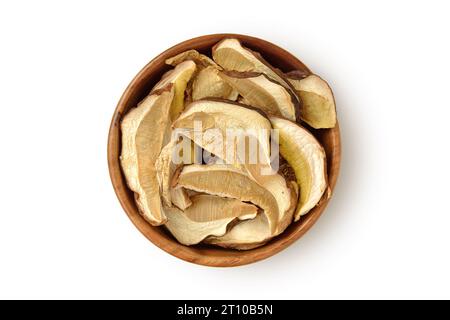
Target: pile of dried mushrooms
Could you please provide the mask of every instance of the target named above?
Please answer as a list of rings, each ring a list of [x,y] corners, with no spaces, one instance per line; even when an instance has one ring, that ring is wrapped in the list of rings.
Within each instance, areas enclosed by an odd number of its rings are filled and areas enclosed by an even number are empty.
[[[268,64],[260,54],[245,47],[237,39],[224,39],[212,48],[212,58],[193,50],[186,51],[165,61],[174,68],[164,74],[145,99],[127,113],[121,123],[122,139],[121,166],[129,187],[134,192],[137,205],[142,215],[152,226],[164,226],[183,245],[192,245],[203,243],[242,250],[251,249],[262,245],[285,230],[293,221],[297,221],[317,205],[322,197],[327,197],[326,155],[323,148],[307,128],[321,129],[332,128],[336,123],[335,104],[331,89],[325,81],[316,75],[295,71],[284,73]],[[246,159],[232,160],[224,156],[223,138],[230,128],[260,132],[277,131],[279,154],[273,155],[270,136],[256,139],[260,153],[256,165]],[[206,161],[200,156],[205,152],[213,155]],[[274,155],[279,159],[277,168],[273,166]],[[270,174],[262,174],[263,169],[269,169]],[[236,141],[246,140],[238,135]],[[236,148],[234,143],[225,148]]]

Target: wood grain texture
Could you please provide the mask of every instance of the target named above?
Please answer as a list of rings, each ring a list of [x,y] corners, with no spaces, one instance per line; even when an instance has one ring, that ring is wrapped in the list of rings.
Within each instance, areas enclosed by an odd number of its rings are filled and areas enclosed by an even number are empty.
[[[121,150],[121,141],[120,122],[123,116],[149,93],[151,89],[165,72],[172,67],[165,65],[165,59],[189,49],[195,49],[210,56],[211,47],[219,41],[227,37],[232,37],[240,39],[244,45],[256,51],[260,52],[269,63],[285,72],[293,70],[301,70],[310,74],[309,69],[293,55],[281,48],[269,42],[249,36],[236,34],[213,34],[187,40],[168,49],[149,62],[134,78],[124,92],[116,108],[111,123],[108,140],[108,165],[113,187],[122,206],[128,216],[140,232],[154,244],[172,255],[189,262],[207,266],[224,267],[238,266],[255,262],[269,257],[283,250],[307,232],[318,219],[326,207],[330,199],[323,198],[319,204],[299,221],[290,225],[283,233],[263,246],[249,251],[240,251],[203,245],[187,247],[179,243],[162,227],[154,227],[147,223],[139,213],[134,200],[133,192],[128,188],[120,166],[119,158]],[[341,147],[339,125],[332,129],[310,130],[324,147],[327,157],[327,164],[329,187],[333,190],[337,181],[341,158]]]

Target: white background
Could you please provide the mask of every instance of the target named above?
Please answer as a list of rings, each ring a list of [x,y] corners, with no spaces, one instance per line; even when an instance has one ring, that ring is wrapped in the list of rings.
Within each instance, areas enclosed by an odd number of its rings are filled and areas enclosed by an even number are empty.
[[[373,298],[450,298],[450,273],[449,138],[450,6],[444,1],[317,1],[173,1],[0,1],[0,142],[0,298]],[[321,219],[302,239],[278,255],[256,264],[230,269],[216,269],[189,264],[170,256],[147,241],[128,220],[114,194],[107,171],[106,150],[107,131],[114,108],[127,84],[150,59],[170,46],[195,36],[219,32],[244,33],[267,39],[294,53],[314,71],[328,80],[334,90],[342,132],[343,154],[342,170],[334,197]]]

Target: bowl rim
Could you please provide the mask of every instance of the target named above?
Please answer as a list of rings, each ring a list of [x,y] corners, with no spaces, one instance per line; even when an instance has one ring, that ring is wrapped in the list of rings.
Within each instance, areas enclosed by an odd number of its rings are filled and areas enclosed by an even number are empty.
[[[108,134],[107,152],[108,168],[112,184],[117,197],[126,214],[138,230],[155,245],[173,256],[188,262],[206,266],[223,267],[233,267],[253,263],[267,258],[283,250],[300,238],[311,228],[321,215],[332,197],[322,199],[318,205],[300,221],[291,223],[290,227],[295,229],[287,236],[278,236],[261,247],[250,250],[239,250],[210,247],[203,249],[183,245],[174,240],[169,240],[156,231],[156,227],[149,225],[137,211],[134,205],[130,204],[126,194],[128,186],[124,182],[119,160],[120,150],[120,141],[120,121],[123,115],[121,112],[135,87],[155,64],[183,51],[195,43],[210,42],[214,40],[219,41],[224,38],[233,37],[245,42],[254,43],[269,47],[274,51],[289,58],[297,67],[309,71],[307,67],[295,56],[286,50],[268,41],[248,35],[229,33],[218,33],[195,37],[181,42],[163,51],[144,66],[131,81],[123,93],[114,111]],[[333,193],[339,174],[341,158],[341,144],[339,124],[337,122],[335,128],[321,130],[332,130],[332,149],[333,157],[331,165],[328,165],[327,172],[330,195]],[[211,251],[215,255],[210,255]]]

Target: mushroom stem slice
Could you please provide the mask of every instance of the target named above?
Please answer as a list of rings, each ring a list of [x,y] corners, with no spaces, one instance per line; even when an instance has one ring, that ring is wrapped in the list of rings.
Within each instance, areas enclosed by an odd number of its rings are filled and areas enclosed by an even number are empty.
[[[263,209],[268,221],[271,233],[276,233],[279,214],[279,210],[277,201],[273,195],[267,190],[251,179],[241,170],[235,168],[230,165],[216,165],[190,165],[183,168],[178,179],[178,185],[193,190],[223,197],[238,199],[242,201],[250,202],[258,206]]]
[[[253,72],[262,73],[286,88],[290,88],[288,81],[257,53],[249,49],[242,46],[239,40],[230,38],[227,38],[215,45],[212,50],[212,54],[214,61],[226,70],[244,72]]]
[[[311,133],[297,124],[285,119],[270,117],[273,128],[279,130],[280,153],[287,161],[294,171],[300,191],[300,195],[299,200],[295,214],[295,221],[298,221],[301,215],[308,213],[311,209],[317,205],[327,187],[326,164],[326,155],[323,148]]]
[[[184,103],[185,91],[188,83],[191,78],[196,70],[196,64],[192,61],[188,60],[181,63],[177,65],[174,69],[169,71],[163,75],[162,79],[158,82],[152,90],[153,92],[162,88],[166,86],[171,83],[174,85],[174,96],[170,112],[170,117],[171,121],[175,120],[178,116],[184,109]]]
[[[297,115],[299,115],[299,105],[295,96],[294,98],[292,92],[269,78],[264,74],[245,73],[235,72],[222,72],[218,75],[235,89],[244,99],[245,103],[260,108],[265,112],[276,116],[280,116],[293,121],[296,121]]]
[[[124,118],[121,124],[122,136],[122,140],[121,165],[129,187],[136,194],[136,201],[140,211],[147,220],[153,225],[160,225],[167,221],[161,206],[161,200],[159,194],[157,176],[155,167],[155,163],[162,146],[165,130],[168,125],[168,116],[174,93],[172,85],[161,91],[157,94],[152,94],[148,96],[139,104],[137,108],[132,109]]]
[[[302,79],[294,78],[288,79],[294,88],[297,95],[301,98],[302,102],[301,119],[307,123],[312,127],[317,129],[326,128],[333,128],[336,124],[336,112],[333,94],[328,84],[322,79],[316,75],[310,75]]]

